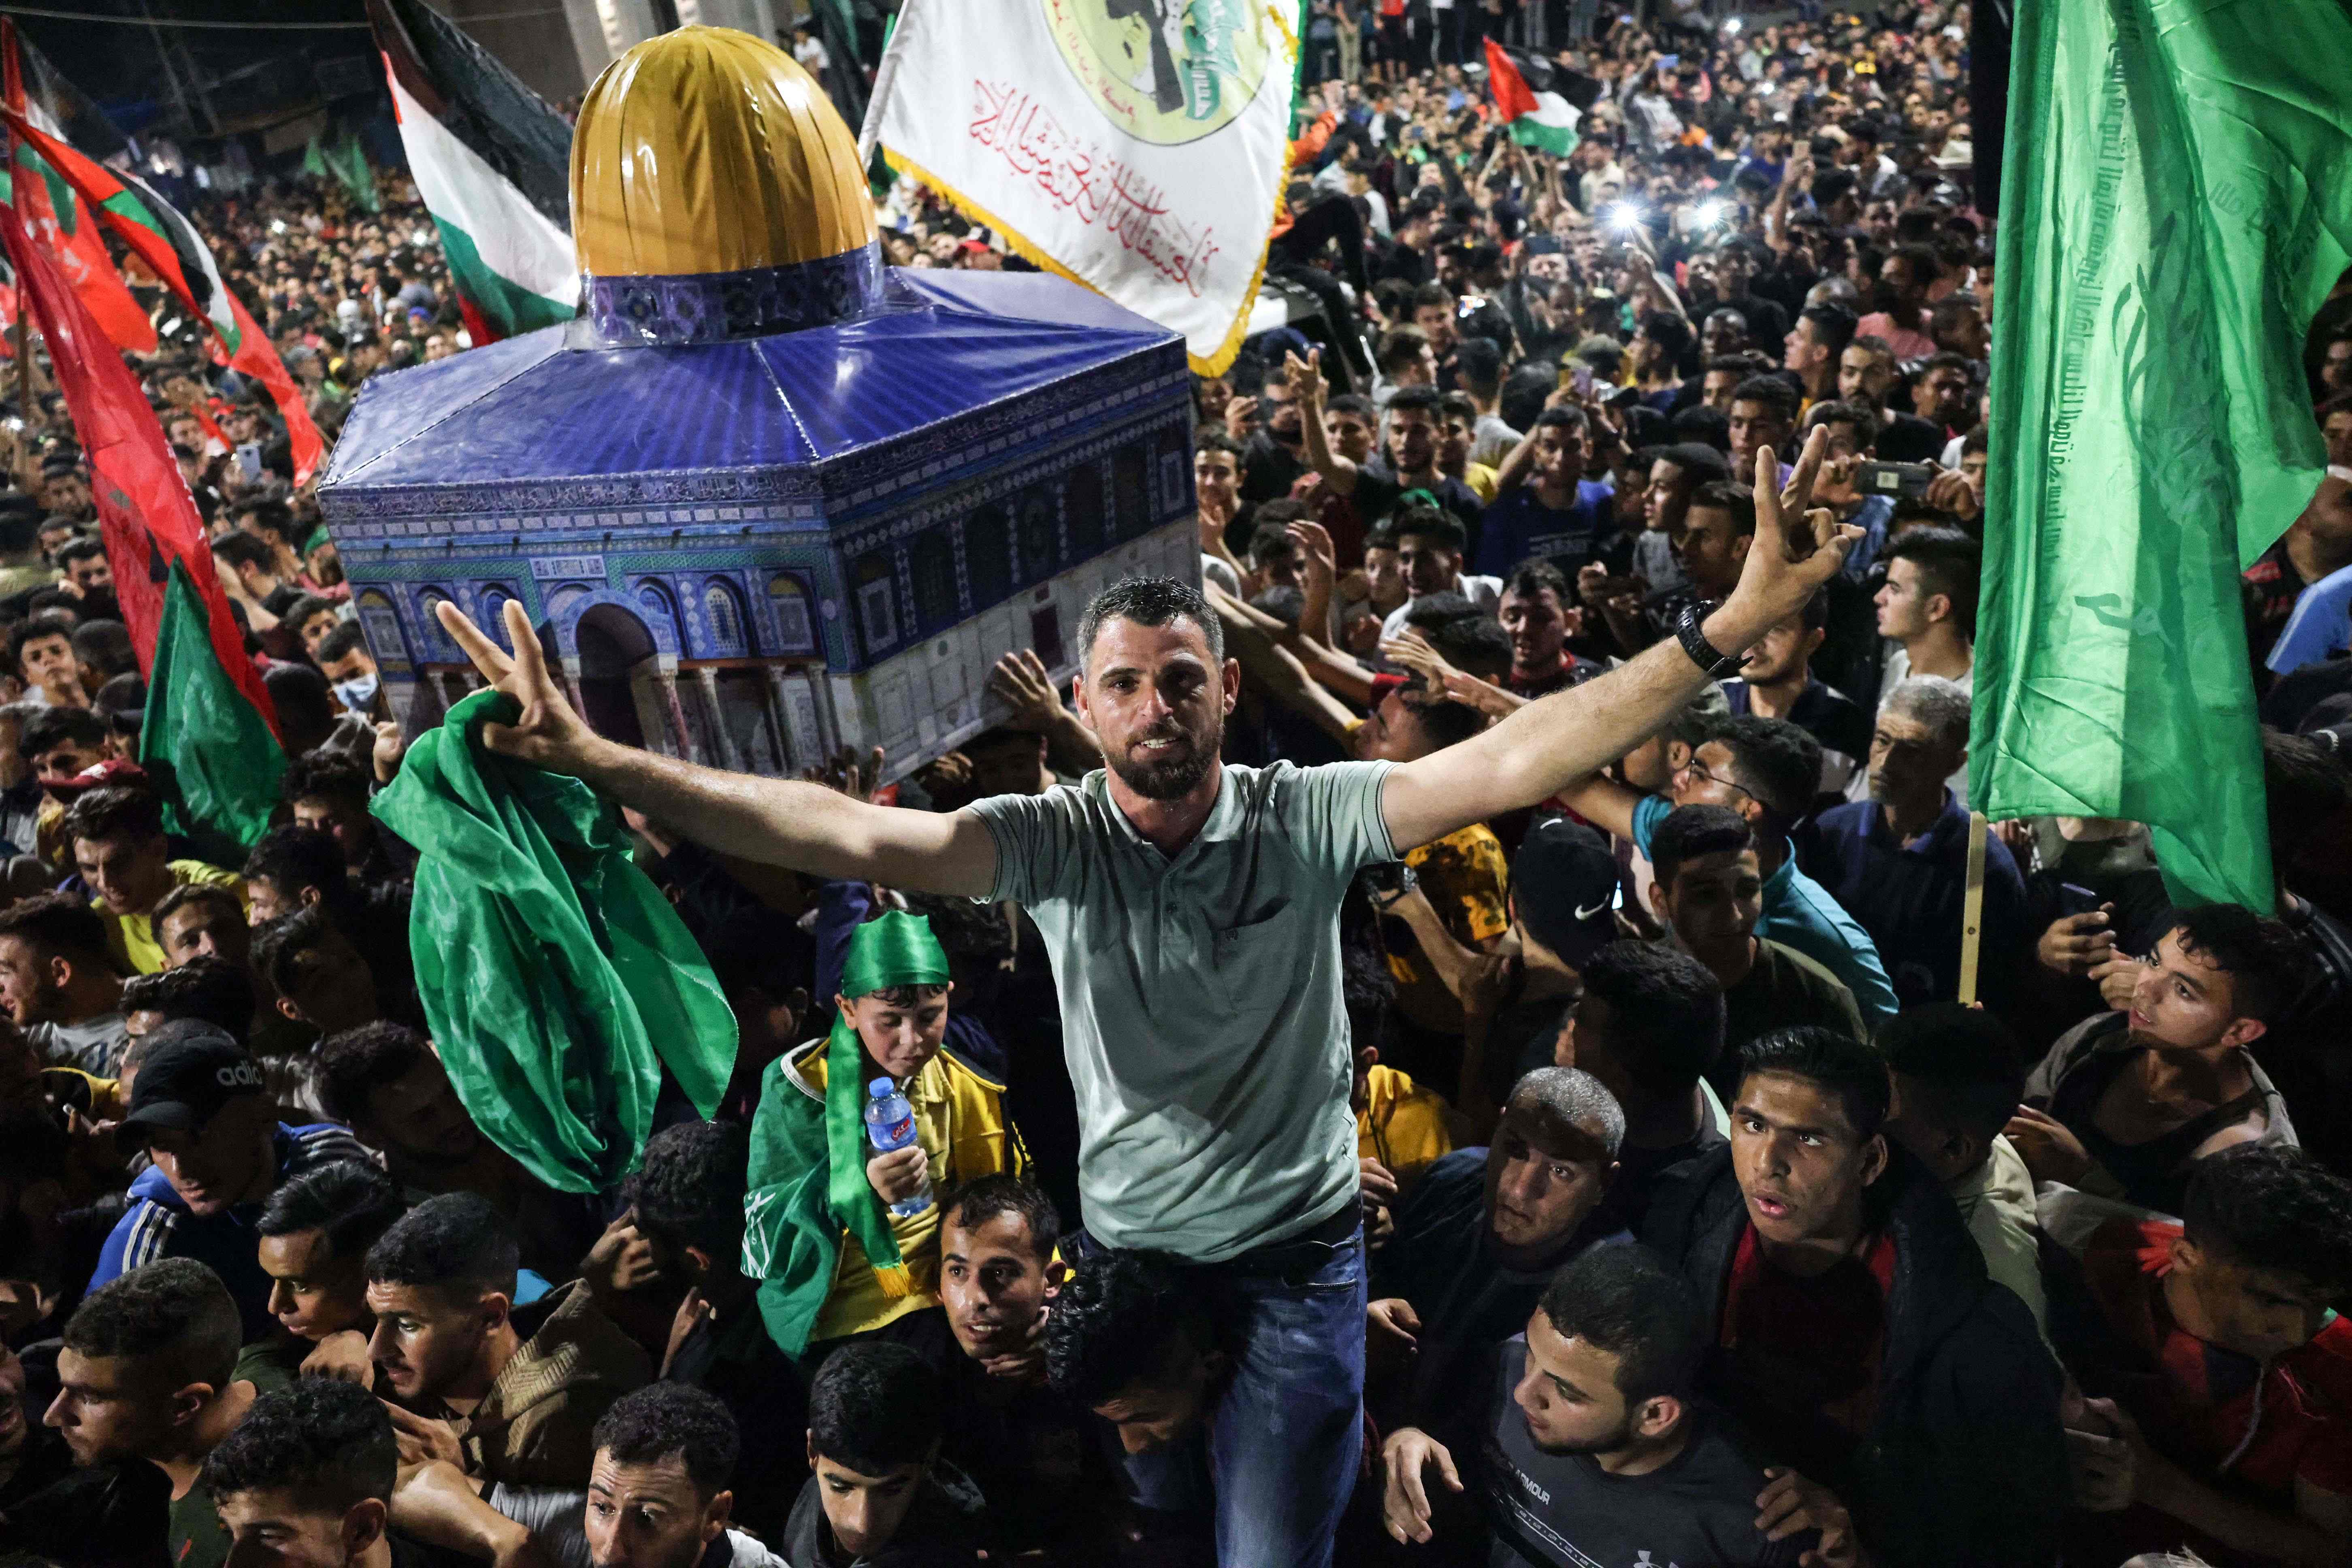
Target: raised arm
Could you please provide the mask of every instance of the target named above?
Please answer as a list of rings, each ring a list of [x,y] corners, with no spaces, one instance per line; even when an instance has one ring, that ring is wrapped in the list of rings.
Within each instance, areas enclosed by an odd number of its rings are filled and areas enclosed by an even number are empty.
[[[1650,648],[1615,670],[1530,704],[1469,740],[1393,769],[1384,784],[1382,805],[1392,840],[1400,848],[1431,842],[1472,823],[1540,802],[1631,749],[1665,724],[1706,683],[1709,676],[1675,641]],[[1825,446],[1826,430],[1814,430],[1785,492],[1775,493],[1766,477],[1756,482],[1757,531],[1740,580],[1731,597],[1705,619],[1701,628],[1709,645],[1727,656],[1743,654],[1836,572],[1860,530],[1837,524],[1830,512],[1805,510]],[[1758,475],[1777,474],[1759,451]]]
[[[1265,640],[1291,653],[1315,682],[1350,702],[1365,707],[1370,706],[1372,672],[1345,652],[1307,637],[1265,612],[1225,595],[1213,584],[1204,584],[1204,592],[1229,626],[1238,622],[1255,628]]]
[[[1295,655],[1282,646],[1252,618],[1259,613],[1210,584],[1204,589],[1206,598],[1222,621],[1228,650],[1268,699],[1301,714],[1343,745],[1350,744],[1354,714],[1315,682]]]
[[[1032,649],[1016,649],[1000,658],[988,680],[989,689],[1013,710],[1011,726],[1044,735],[1047,741],[1047,761],[1059,772],[1079,775],[1103,766],[1099,740],[1065,702],[1044,663]]]
[[[1286,372],[1300,415],[1304,453],[1308,465],[1338,496],[1352,495],[1360,472],[1357,464],[1331,448],[1324,421],[1324,405],[1328,384],[1319,371],[1319,349],[1312,348],[1303,362],[1294,352],[1286,355]]]
[[[1643,794],[1619,781],[1597,773],[1566,786],[1559,796],[1570,809],[1609,834],[1630,842],[1633,837],[1633,814]]]
[[[505,628],[515,651],[511,658],[452,605],[438,605],[442,624],[489,683],[520,701],[522,710],[515,725],[485,725],[483,742],[495,752],[582,779],[602,793],[719,852],[831,879],[858,879],[943,894],[982,897],[992,890],[996,874],[995,838],[982,819],[966,812],[947,815],[879,806],[845,797],[824,785],[730,773],[668,759],[599,737],[576,714],[549,672],[536,635],[519,602],[505,606]]]

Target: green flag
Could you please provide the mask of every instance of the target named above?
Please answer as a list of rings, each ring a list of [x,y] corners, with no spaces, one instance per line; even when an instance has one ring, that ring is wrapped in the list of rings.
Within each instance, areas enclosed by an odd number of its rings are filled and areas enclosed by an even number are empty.
[[[674,909],[632,860],[617,809],[582,783],[488,752],[479,736],[486,723],[514,723],[520,704],[499,691],[473,692],[410,747],[397,778],[373,801],[372,814],[420,851],[409,924],[417,987],[432,1037],[462,1104],[488,1138],[557,1191],[602,1194],[638,1166],[666,1071],[701,1117],[711,1116],[726,1086],[739,1046],[735,1019],[709,963]]]
[[[325,161],[363,211],[373,214],[382,211],[374,175],[357,136],[347,131],[338,146],[327,152]]]
[[[2308,323],[2352,253],[2352,24],[2340,5],[2248,0],[2084,0],[2018,6],[1996,280],[1985,582],[1976,654],[1971,797],[1992,818],[2049,814],[2118,816],[2148,824],[2177,900],[2231,900],[2267,911],[2273,900],[2260,750],[2239,575],[2300,513],[2325,466],[2299,359]]]
[[[334,147],[326,147],[315,132],[307,144],[302,167],[305,173],[322,179],[332,178],[343,185],[360,207],[372,214],[382,210],[374,178],[357,137],[347,131]]]
[[[164,792],[168,824],[173,830],[210,846],[232,840],[240,852],[256,842],[270,825],[288,759],[261,714],[221,667],[203,600],[184,564],[173,562],[165,585],[140,740],[140,762],[169,784]]]

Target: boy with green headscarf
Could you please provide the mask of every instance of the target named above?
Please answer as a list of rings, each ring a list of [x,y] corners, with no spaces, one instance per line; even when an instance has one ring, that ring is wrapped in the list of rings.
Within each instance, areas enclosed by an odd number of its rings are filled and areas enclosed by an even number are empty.
[[[762,1281],[758,1298],[770,1334],[788,1354],[802,1355],[811,1344],[888,1328],[939,1306],[939,1222],[942,1202],[955,1185],[1023,1164],[1003,1103],[1003,1087],[944,1047],[950,990],[949,961],[925,919],[893,910],[856,927],[847,946],[830,1036],[791,1051],[765,1071],[752,1133],[742,1271]],[[913,1108],[918,1142],[886,1155],[869,1147],[864,1117],[871,1080],[890,1078]],[[936,1200],[919,1214],[894,1217],[887,1206],[913,1195],[928,1177]]]

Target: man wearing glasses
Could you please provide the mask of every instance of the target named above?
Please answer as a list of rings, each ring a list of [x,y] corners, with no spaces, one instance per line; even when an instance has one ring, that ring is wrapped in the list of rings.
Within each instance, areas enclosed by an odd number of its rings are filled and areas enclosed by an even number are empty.
[[[1724,719],[1672,776],[1666,795],[1644,795],[1625,784],[1597,774],[1564,794],[1564,801],[1578,814],[1650,855],[1652,834],[1675,807],[1691,805],[1721,805],[1747,817],[1755,828],[1759,868],[1764,878],[1762,913],[1754,934],[1789,947],[1823,965],[1852,993],[1872,1031],[1898,1011],[1898,1003],[1873,940],[1822,887],[1797,867],[1789,832],[1810,808],[1820,780],[1821,743],[1794,723],[1748,714]]]

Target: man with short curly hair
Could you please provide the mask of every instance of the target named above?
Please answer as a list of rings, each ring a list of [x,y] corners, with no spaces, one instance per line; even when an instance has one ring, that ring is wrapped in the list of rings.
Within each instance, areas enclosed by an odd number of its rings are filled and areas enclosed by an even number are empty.
[[[740,1457],[739,1423],[717,1396],[688,1384],[665,1381],[625,1395],[609,1409],[594,1428],[595,1457],[588,1485],[584,1535],[593,1568],[790,1568],[761,1539],[731,1527],[735,1495],[730,1489]]]
[[[398,1444],[387,1408],[359,1384],[328,1378],[305,1378],[291,1387],[264,1394],[205,1460],[201,1479],[232,1542],[257,1560],[264,1557],[287,1568],[392,1568],[407,1554],[395,1555],[388,1515],[398,1467]]]
[[[209,1454],[238,1425],[257,1397],[254,1384],[236,1376],[241,1331],[238,1308],[216,1275],[192,1258],[162,1258],[115,1279],[86,1298],[67,1325],[57,1365],[60,1390],[43,1420],[61,1434],[82,1467],[117,1459],[142,1459],[160,1469],[172,1486],[167,1553],[174,1568],[222,1568],[231,1547],[200,1474]]]
[[[102,917],[75,894],[56,892],[24,900],[0,912],[0,1002],[46,1063],[73,1067],[100,1077],[111,1077],[127,1037],[121,1003],[122,978],[107,949],[107,930]]]

